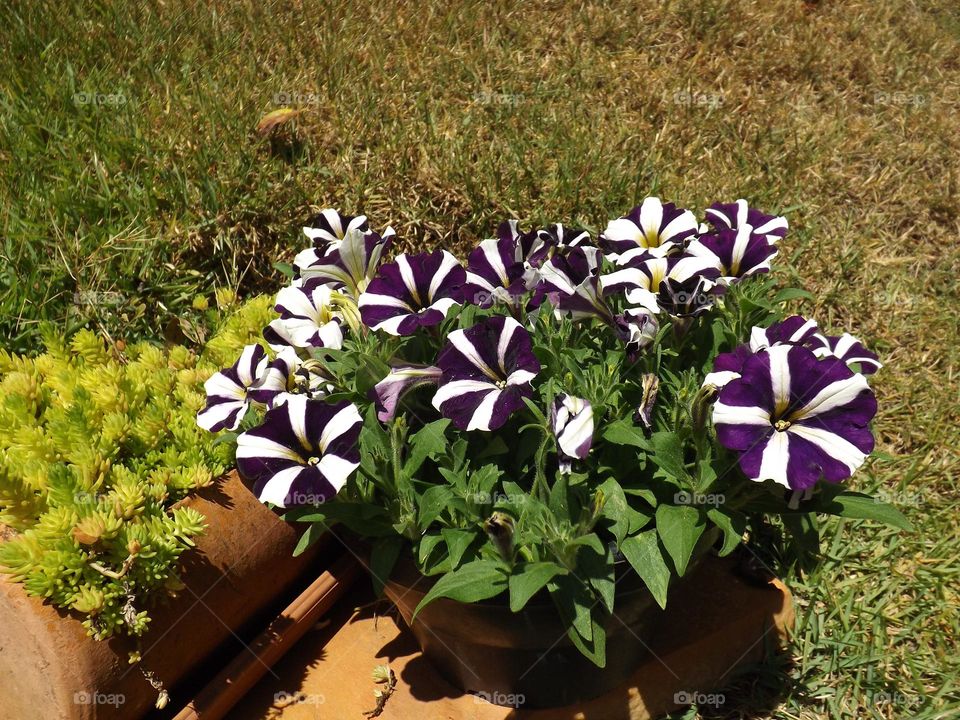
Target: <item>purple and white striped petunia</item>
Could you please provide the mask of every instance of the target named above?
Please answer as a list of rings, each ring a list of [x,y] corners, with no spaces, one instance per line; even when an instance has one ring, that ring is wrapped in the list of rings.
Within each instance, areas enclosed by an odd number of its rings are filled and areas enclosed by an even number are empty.
[[[363,421],[356,406],[347,402],[332,404],[293,394],[281,405],[268,411],[261,425],[238,436],[236,454],[238,471],[245,480],[251,483],[253,491],[262,502],[282,507],[320,504],[334,497],[359,465],[360,457],[358,441]]]
[[[704,235],[690,243],[686,251],[689,255],[703,258],[711,261],[720,272],[721,282],[731,283],[752,275],[770,271],[770,261],[777,253],[777,248],[765,235],[754,233],[749,226],[743,226],[737,229],[727,229]]]
[[[755,352],[763,348],[778,345],[805,345],[814,339],[818,330],[817,321],[798,315],[788,317],[782,321],[774,323],[767,328],[753,327],[751,331],[750,342],[750,349]]]
[[[772,480],[793,490],[808,490],[821,479],[836,483],[850,477],[873,449],[874,439],[868,426],[876,411],[876,401],[863,376],[850,370],[843,361],[833,357],[820,359],[808,348],[790,345],[776,345],[749,357],[743,367],[741,377],[732,380],[723,387],[713,408],[713,420],[719,442],[724,446],[739,453],[739,465],[748,477],[757,481]]]
[[[538,306],[544,297],[549,297],[558,315],[565,314],[576,320],[592,317],[598,317],[609,323],[613,323],[613,316],[610,309],[602,298],[599,271],[602,256],[597,248],[585,246],[579,246],[562,255],[555,255],[540,268],[540,280],[531,303],[532,306]]]
[[[281,316],[273,321],[263,330],[264,337],[272,347],[292,346],[301,348],[318,347],[337,349],[342,348],[343,336],[341,325],[342,316],[333,303],[333,290],[321,280],[314,278],[299,286],[293,285],[283,288],[277,295],[275,309]]]
[[[686,255],[667,257],[652,256],[647,250],[639,248],[624,253],[617,258],[618,269],[600,278],[604,296],[625,291],[628,303],[645,309],[655,314],[664,311],[677,316],[696,315],[709,309],[713,303],[714,280],[720,273],[710,259]]]
[[[541,369],[540,363],[533,353],[531,339],[527,331],[515,319],[499,316],[486,319],[465,330],[450,333],[436,363],[442,372],[440,386],[433,399],[433,405],[460,430],[494,430],[502,426],[511,414],[524,406],[523,398],[532,396],[531,382]]]
[[[526,267],[523,262],[516,259],[516,246],[513,240],[507,238],[483,240],[469,255],[466,271],[465,283],[461,289],[462,302],[486,308],[498,302],[513,306],[517,305],[527,289],[525,278]]]
[[[834,356],[842,360],[849,366],[853,366],[863,375],[873,374],[882,367],[876,354],[866,349],[860,340],[849,333],[845,333],[839,336],[825,336],[817,333],[810,338],[807,344],[818,357]]]
[[[338,247],[325,254],[309,256],[310,250],[297,256],[294,262],[304,283],[315,277],[331,287],[342,288],[354,299],[358,298],[375,275],[383,254],[393,241],[394,231],[389,227],[382,236],[374,232],[363,232],[356,228],[350,228],[345,233]]]
[[[414,388],[430,384],[435,385],[439,383],[442,372],[439,367],[431,366],[418,366],[408,365],[391,368],[388,374],[372,389],[370,394],[376,405],[378,419],[382,422],[388,422],[395,417],[401,397]]]
[[[614,328],[619,338],[625,345],[629,356],[634,357],[642,350],[650,345],[654,340],[659,330],[659,324],[655,316],[644,308],[628,308],[614,318]]]
[[[317,249],[326,250],[335,250],[349,230],[358,230],[365,233],[368,229],[367,219],[364,215],[354,216],[346,216],[334,209],[328,208],[321,211],[309,221],[303,228],[304,234],[312,241]]]
[[[549,235],[542,236],[536,231],[520,231],[517,220],[503,221],[498,227],[497,234],[498,239],[510,242],[514,248],[514,259],[524,264],[526,268],[539,268],[548,258],[554,246]]]
[[[546,246],[562,250],[577,247],[588,246],[592,244],[589,233],[584,229],[573,227],[566,227],[560,223],[555,223],[541,229],[537,230],[537,235]]]
[[[253,400],[270,408],[285,401],[285,396],[297,390],[297,374],[301,367],[303,362],[292,347],[287,346],[280,349],[274,359],[267,362],[255,383],[248,388],[248,397]]]
[[[250,395],[250,390],[261,378],[269,361],[262,345],[247,345],[243,349],[236,363],[211,375],[204,384],[207,398],[204,408],[198,412],[196,420],[200,427],[212,432],[216,432],[224,429],[233,430],[238,427],[251,402],[256,400]]]
[[[380,266],[378,274],[360,297],[358,304],[363,322],[367,327],[399,336],[412,335],[418,328],[436,325],[443,321],[450,309],[459,304],[467,274],[455,257],[447,251],[439,250],[415,255],[400,254],[394,262]]]
[[[752,228],[754,234],[765,236],[769,242],[774,244],[784,237],[788,229],[788,220],[784,217],[768,215],[755,209],[749,207],[745,199],[740,199],[735,202],[726,204],[716,203],[710,206],[705,213],[706,218],[716,230],[737,229],[747,226]]]
[[[638,248],[649,250],[653,255],[662,256],[683,248],[686,242],[696,234],[698,227],[697,219],[692,212],[678,207],[671,203],[664,204],[658,197],[649,197],[625,216],[609,222],[600,239],[601,245],[611,259],[615,259],[616,255]]]
[[[557,440],[559,461],[559,472],[563,474],[571,473],[573,459],[586,459],[592,446],[594,431],[594,423],[592,406],[588,401],[562,393],[556,397],[551,408],[550,419],[551,428]]]

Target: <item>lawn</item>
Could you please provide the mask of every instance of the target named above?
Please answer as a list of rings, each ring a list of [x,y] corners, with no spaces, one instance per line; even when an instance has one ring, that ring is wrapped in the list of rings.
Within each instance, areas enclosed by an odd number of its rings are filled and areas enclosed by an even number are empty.
[[[328,206],[367,214],[375,227],[394,225],[404,247],[461,250],[488,235],[503,218],[579,224],[595,231],[651,193],[700,211],[713,201],[739,198],[788,216],[792,227],[779,256],[781,278],[811,290],[816,298],[797,307],[829,329],[857,331],[887,364],[873,382],[880,404],[877,456],[853,483],[901,507],[916,527],[910,534],[845,520],[823,526],[823,562],[804,573],[783,558],[799,612],[791,662],[739,679],[720,708],[699,708],[704,717],[845,718],[947,718],[960,716],[960,539],[956,489],[960,464],[960,322],[960,197],[960,8],[947,0],[903,0],[842,2],[679,0],[637,8],[630,3],[384,3],[167,0],[149,3],[14,0],[0,6],[0,333],[8,350],[33,351],[43,320],[69,329],[86,325],[114,339],[169,336],[221,287],[247,295],[279,287],[275,260],[289,260],[304,242],[298,228],[311,211]],[[288,106],[300,112],[268,136],[255,131],[264,114]]]

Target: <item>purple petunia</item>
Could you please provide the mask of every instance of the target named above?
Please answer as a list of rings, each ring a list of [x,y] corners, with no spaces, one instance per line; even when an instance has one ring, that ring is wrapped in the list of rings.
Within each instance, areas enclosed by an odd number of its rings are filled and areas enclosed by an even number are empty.
[[[696,234],[698,227],[697,219],[692,212],[678,207],[671,203],[664,204],[658,197],[649,197],[625,216],[609,222],[600,239],[601,245],[611,259],[622,253],[639,248],[647,250],[653,255],[662,256],[683,248],[686,242]]]
[[[866,349],[860,340],[849,333],[845,333],[839,336],[825,336],[818,333],[813,336],[807,344],[818,357],[834,356],[842,360],[849,366],[855,366],[861,374],[866,375],[872,374],[883,367],[876,354]]]
[[[817,358],[809,348],[792,345],[777,345],[747,357],[740,376],[724,385],[713,408],[713,419],[719,443],[739,453],[739,464],[747,476],[756,481],[772,480],[795,491],[813,487],[820,479],[835,483],[850,477],[873,449],[874,439],[868,426],[876,411],[876,401],[863,376],[853,372],[838,358]]]
[[[768,215],[758,210],[749,207],[745,199],[740,199],[735,202],[726,204],[716,203],[710,206],[705,213],[706,218],[715,230],[738,229],[750,225],[754,234],[765,236],[769,242],[774,244],[784,237],[788,229],[788,220],[784,217]]]
[[[469,254],[466,272],[465,283],[461,290],[462,302],[486,308],[498,302],[515,306],[526,290],[524,262],[516,260],[516,246],[510,238],[484,240]]]
[[[425,385],[436,385],[440,380],[442,372],[439,367],[406,365],[391,368],[389,372],[371,391],[371,395],[376,404],[378,419],[382,422],[388,422],[395,417],[400,400],[406,393],[415,388]]]
[[[333,498],[359,465],[360,457],[358,443],[362,419],[356,406],[347,402],[332,404],[293,394],[283,404],[268,411],[261,425],[240,435],[237,440],[237,467],[241,476],[252,485],[253,491],[262,502],[282,507],[319,504]]]
[[[460,430],[494,430],[502,426],[511,414],[524,406],[523,398],[532,396],[531,382],[541,369],[540,363],[533,353],[531,339],[527,331],[514,319],[505,317],[493,317],[482,321],[467,329],[449,333],[446,345],[438,357],[437,365],[442,371],[440,386],[433,399],[433,405]]]
[[[237,428],[251,403],[254,399],[250,391],[260,380],[268,364],[266,353],[261,345],[246,345],[235,365],[216,372],[203,384],[207,396],[204,408],[198,412],[196,420],[200,427],[212,432],[216,432],[224,429],[233,430]]]
[[[322,255],[313,250],[306,251],[295,258],[295,264],[304,283],[315,277],[334,288],[343,288],[352,298],[358,298],[373,278],[384,254],[392,242],[394,234],[393,228],[388,228],[382,236],[374,232],[364,232],[356,228],[350,228],[345,233],[338,246]]]
[[[572,248],[563,255],[555,255],[540,268],[540,279],[532,303],[536,307],[544,297],[549,297],[558,314],[565,314],[576,320],[591,317],[598,317],[610,323],[614,322],[612,312],[603,299],[601,293],[599,270],[602,256],[597,248],[582,246]]]
[[[432,253],[413,255],[400,254],[393,263],[381,266],[378,274],[360,297],[358,304],[364,324],[373,329],[401,336],[412,335],[418,328],[440,324],[451,308],[459,304],[466,273],[455,257],[447,251],[438,250]]]
[[[291,285],[281,290],[277,295],[275,309],[280,314],[279,318],[272,321],[263,331],[264,337],[273,348],[288,346],[301,348],[320,347],[339,349],[343,342],[343,334],[340,323],[342,318],[332,303],[332,289],[317,278],[307,281],[299,286]]]
[[[688,316],[697,315],[709,309],[713,305],[715,281],[719,272],[710,259],[686,255],[667,257],[654,256],[644,249],[636,249],[620,255],[617,259],[618,270],[601,277],[601,285],[604,296],[625,291],[628,303],[645,309],[654,314],[664,311],[676,316]]]
[[[743,226],[736,229],[726,229],[702,236],[690,243],[686,251],[690,255],[708,260],[719,270],[722,282],[731,283],[758,273],[769,272],[771,259],[777,254],[777,247],[768,240],[767,236],[753,232],[749,226]]]
[[[594,431],[594,423],[592,406],[588,401],[564,393],[557,396],[551,408],[550,425],[557,441],[560,473],[571,473],[573,459],[586,459],[592,446]]]
[[[315,248],[326,251],[335,250],[349,230],[358,230],[362,232],[368,232],[367,216],[347,216],[332,208],[328,208],[321,211],[309,221],[303,228],[303,232],[314,244]]]

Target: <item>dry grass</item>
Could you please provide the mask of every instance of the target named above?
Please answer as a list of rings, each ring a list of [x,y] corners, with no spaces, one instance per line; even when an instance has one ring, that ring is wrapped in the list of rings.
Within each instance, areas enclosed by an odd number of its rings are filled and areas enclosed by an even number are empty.
[[[194,292],[211,293],[214,284],[240,284],[249,291],[277,282],[270,263],[302,244],[295,228],[312,204],[366,212],[377,225],[394,224],[408,247],[467,247],[507,217],[580,223],[595,229],[651,192],[701,209],[714,200],[740,197],[789,215],[792,226],[780,272],[814,292],[817,300],[801,308],[829,328],[854,330],[880,352],[888,366],[878,375],[880,457],[858,481],[902,505],[918,528],[908,536],[850,522],[825,529],[825,563],[814,573],[793,580],[802,605],[793,666],[773,675],[774,717],[955,718],[960,711],[958,647],[958,524],[955,509],[960,440],[958,364],[960,13],[948,0],[822,2],[681,0],[639,10],[626,3],[379,3],[169,2],[155,5],[58,3],[55,24],[40,3],[20,3],[0,11],[2,101],[0,201],[4,209],[0,302],[5,330],[29,347],[34,322],[43,316],[63,321],[75,289],[116,289],[129,295],[146,292],[176,313],[185,311]],[[263,114],[288,103],[304,111],[269,141],[252,131]],[[756,685],[720,713],[745,717],[770,699]],[[127,326],[130,332],[158,332],[165,318],[149,311]],[[77,104],[76,92],[124,95],[123,105]],[[95,319],[117,332],[114,313],[71,309],[74,323]],[[126,238],[147,239],[148,250],[115,254]],[[147,291],[130,282],[131,272],[146,276]]]

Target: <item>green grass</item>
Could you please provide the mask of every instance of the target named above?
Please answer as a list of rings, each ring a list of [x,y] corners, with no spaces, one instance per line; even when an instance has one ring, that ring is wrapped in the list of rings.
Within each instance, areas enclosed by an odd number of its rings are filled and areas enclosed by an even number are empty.
[[[0,333],[14,350],[32,349],[40,320],[95,327],[114,339],[161,335],[173,317],[190,315],[193,298],[226,286],[247,294],[278,287],[273,260],[288,259],[303,243],[297,227],[313,206],[365,212],[377,227],[392,223],[407,247],[468,247],[506,217],[581,223],[595,230],[651,192],[701,210],[715,199],[746,197],[758,206],[788,213],[792,226],[778,270],[817,296],[801,309],[834,330],[853,330],[879,351],[887,365],[874,381],[881,407],[876,429],[882,453],[853,485],[882,492],[909,514],[917,532],[901,535],[864,523],[832,523],[824,529],[824,561],[818,570],[790,577],[800,607],[792,665],[746,679],[718,715],[790,718],[946,718],[960,715],[958,626],[960,535],[955,505],[960,442],[958,374],[960,103],[960,11],[949,0],[905,0],[840,2],[677,0],[638,11],[631,3],[317,3],[168,1],[155,3],[14,1],[0,7]],[[272,139],[254,131],[261,116],[287,103],[303,112]]]

